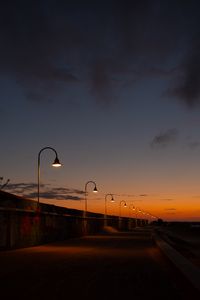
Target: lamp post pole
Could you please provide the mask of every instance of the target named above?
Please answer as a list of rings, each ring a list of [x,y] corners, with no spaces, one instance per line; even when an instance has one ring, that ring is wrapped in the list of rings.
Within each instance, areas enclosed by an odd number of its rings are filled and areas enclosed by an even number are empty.
[[[134,210],[134,206],[132,202],[129,206],[129,217],[131,217],[131,210]]]
[[[138,215],[138,214],[142,212],[140,208],[138,208],[137,211],[137,217]],[[141,226],[141,218],[139,216],[139,226]],[[137,219],[137,221],[138,221],[138,220]]]
[[[142,226],[146,225],[145,219],[146,213],[145,211],[142,211],[143,216],[142,221]]]
[[[92,183],[94,186],[93,192],[96,193],[98,192],[96,184],[94,181],[88,181],[87,183],[86,181],[85,188],[85,207],[84,214],[84,218],[86,218],[87,212],[87,187],[89,183]]]
[[[127,207],[127,205],[125,201],[123,200],[121,200],[119,206],[119,215],[121,219],[121,204],[124,203],[124,207]]]
[[[104,222],[104,226],[107,226],[107,197],[110,196],[111,196],[111,202],[114,202],[113,194],[106,194],[105,197],[105,211]]]
[[[56,156],[54,161],[52,165],[54,167],[60,167],[61,165],[60,161],[59,163],[58,155],[55,149],[51,147],[45,147],[41,149],[38,154],[38,176],[37,193],[37,207],[39,210],[40,196],[40,158],[41,154],[43,151],[48,149],[53,151],[54,152]]]
[[[150,220],[150,216],[149,212],[146,212],[147,219],[146,220],[146,225],[148,225]]]
[[[131,214],[131,210],[135,210],[135,208],[132,202],[129,206],[129,230],[131,230],[132,226],[132,219]]]
[[[135,227],[137,227],[137,213],[138,209],[139,208],[135,207],[133,209],[135,213]]]
[[[83,214],[83,226],[84,234],[88,233],[87,232],[87,218],[86,220],[87,214],[87,188],[88,184],[92,183],[94,186],[93,192],[96,193],[98,192],[97,187],[95,182],[90,180],[91,181],[86,182],[85,187],[85,208]]]
[[[127,207],[127,205],[125,201],[123,200],[121,200],[119,204],[119,230],[121,227],[121,204],[124,203],[124,207]]]

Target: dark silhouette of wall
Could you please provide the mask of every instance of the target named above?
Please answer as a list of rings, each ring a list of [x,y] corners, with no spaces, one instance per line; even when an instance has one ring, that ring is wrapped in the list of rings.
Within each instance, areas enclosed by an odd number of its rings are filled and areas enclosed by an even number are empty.
[[[89,234],[90,235],[99,233],[103,230],[104,224],[104,215],[95,213],[88,212],[86,220],[83,217],[83,211],[79,210],[71,209],[40,203],[40,210],[37,209],[37,202],[4,192],[0,190],[0,249],[9,249],[33,246],[46,243]],[[122,230],[132,230],[135,226],[136,223],[134,219],[125,218],[121,218],[120,223],[118,216],[108,216],[108,225],[114,228]],[[145,222],[141,223],[141,225],[145,225]]]

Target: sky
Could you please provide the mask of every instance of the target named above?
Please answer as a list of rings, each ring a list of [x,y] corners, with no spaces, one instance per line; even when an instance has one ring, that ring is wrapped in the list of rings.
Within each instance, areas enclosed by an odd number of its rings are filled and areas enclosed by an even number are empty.
[[[1,140],[0,155],[1,159],[0,168],[1,185],[10,180],[3,190],[32,199],[37,200],[38,152],[45,147],[51,147],[55,149],[62,164],[62,168],[52,168],[51,164],[55,157],[54,151],[47,149],[41,153],[40,202],[84,210],[84,196],[85,184],[90,180],[96,182],[99,193],[94,195],[92,183],[87,185],[89,211],[104,213],[105,205],[105,194],[114,193],[115,203],[107,202],[108,214],[118,215],[121,200],[127,201],[127,209],[121,209],[124,216],[132,215],[132,205],[167,221],[200,221],[200,30],[200,1],[169,0],[165,1],[154,0],[124,1],[111,0],[97,1],[11,0],[2,2],[0,13],[0,128]]]

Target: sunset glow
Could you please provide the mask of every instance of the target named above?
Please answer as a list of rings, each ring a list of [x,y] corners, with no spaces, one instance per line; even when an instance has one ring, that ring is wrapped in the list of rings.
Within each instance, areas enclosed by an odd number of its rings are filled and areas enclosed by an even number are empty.
[[[144,211],[164,220],[191,221],[200,221],[200,84],[200,40],[199,36],[200,10],[198,1],[180,3],[180,1],[149,1],[142,4],[138,1],[129,3],[110,1],[89,4],[81,2],[79,6],[73,1],[61,1],[60,5],[43,0],[39,3],[31,0],[28,5],[24,0],[21,5],[15,3],[11,11],[9,4],[5,4],[0,13],[2,22],[1,31],[0,81],[1,99],[0,107],[1,157],[0,177],[2,186],[5,191],[37,201],[37,190],[38,152],[44,148],[55,148],[59,155],[46,151],[41,160],[40,177],[40,202],[83,210],[86,202],[88,211],[105,213],[105,195],[112,192],[115,202],[107,201],[107,214],[119,216],[119,204],[123,199],[127,204],[127,209],[121,208],[122,216],[137,215],[129,209],[130,203]],[[85,184],[89,181],[95,182],[98,186],[89,186],[85,191]],[[55,168],[48,167],[54,159]]]

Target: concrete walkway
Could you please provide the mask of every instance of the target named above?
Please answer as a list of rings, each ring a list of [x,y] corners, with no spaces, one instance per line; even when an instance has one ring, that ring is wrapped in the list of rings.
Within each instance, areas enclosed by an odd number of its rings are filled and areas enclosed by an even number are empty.
[[[172,265],[156,245],[151,237],[151,232],[144,230],[137,230],[132,233],[110,233],[97,236],[89,236],[77,239],[73,239],[62,242],[40,246],[4,252],[0,252],[0,295],[2,300],[13,299],[71,299],[69,300],[80,299],[95,300],[101,299],[105,300],[110,299],[138,299],[169,300],[174,299],[179,300],[198,299],[198,293],[179,271]]]

